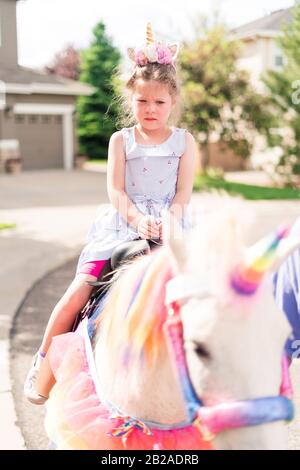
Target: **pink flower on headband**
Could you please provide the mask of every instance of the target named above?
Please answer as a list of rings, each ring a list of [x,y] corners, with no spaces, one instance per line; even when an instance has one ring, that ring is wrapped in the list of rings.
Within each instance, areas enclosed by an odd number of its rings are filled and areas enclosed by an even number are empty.
[[[138,48],[140,49],[135,49],[135,62],[140,66],[144,66],[148,63],[148,59],[145,54],[143,50],[144,49]]]
[[[157,48],[158,60],[157,60],[159,64],[168,64],[172,63],[172,54],[169,48],[166,46],[159,44],[158,43]]]
[[[159,43],[148,44],[141,48],[129,49],[129,56],[136,64],[140,66],[144,66],[149,63],[169,64],[173,63],[174,57],[174,50],[172,55],[172,49],[167,46],[163,44]]]

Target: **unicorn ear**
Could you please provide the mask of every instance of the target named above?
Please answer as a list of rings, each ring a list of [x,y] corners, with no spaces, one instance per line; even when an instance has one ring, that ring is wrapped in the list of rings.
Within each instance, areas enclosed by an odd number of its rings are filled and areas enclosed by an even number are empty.
[[[183,230],[176,217],[170,212],[166,210],[162,210],[162,215],[163,240],[170,248],[178,264],[179,268],[183,267],[186,261],[187,253],[183,234]]]
[[[131,60],[134,62],[135,62],[135,52],[134,48],[128,48],[127,51],[128,56],[130,59]]]
[[[175,61],[178,55],[180,46],[179,47],[179,43],[174,43],[176,44],[173,44],[167,47],[170,49],[172,56],[173,61]]]
[[[298,237],[290,237],[286,239],[283,239],[280,243],[278,248],[276,252],[276,257],[273,264],[271,268],[272,271],[275,272],[279,269],[280,266],[288,257],[291,254],[298,248],[300,248],[300,238]]]

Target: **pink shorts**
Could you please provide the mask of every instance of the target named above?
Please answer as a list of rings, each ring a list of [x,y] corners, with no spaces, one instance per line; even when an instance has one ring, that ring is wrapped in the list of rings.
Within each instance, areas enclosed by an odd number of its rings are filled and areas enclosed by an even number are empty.
[[[80,269],[76,274],[76,275],[81,274],[86,274],[94,276],[98,278],[100,274],[108,260],[100,260],[96,261],[91,261],[83,263]]]

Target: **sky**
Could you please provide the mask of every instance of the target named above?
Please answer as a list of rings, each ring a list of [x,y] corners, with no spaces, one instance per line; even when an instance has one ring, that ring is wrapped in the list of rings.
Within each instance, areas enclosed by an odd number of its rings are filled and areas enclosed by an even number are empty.
[[[208,0],[204,2],[196,0],[72,0],[19,0],[17,6],[19,64],[35,68],[40,68],[50,63],[55,54],[71,44],[80,49],[87,48],[92,38],[92,30],[95,24],[103,20],[106,26],[108,35],[112,38],[114,44],[124,53],[128,47],[133,47],[144,43],[146,25],[149,20],[153,24],[154,35],[158,35],[163,39],[171,41],[189,40],[193,35],[193,23],[198,16],[205,15],[212,17],[214,11],[218,11],[221,19],[225,21],[230,27],[236,27],[258,18],[278,9],[290,7],[294,4],[294,0],[252,0],[248,2],[241,0]]]

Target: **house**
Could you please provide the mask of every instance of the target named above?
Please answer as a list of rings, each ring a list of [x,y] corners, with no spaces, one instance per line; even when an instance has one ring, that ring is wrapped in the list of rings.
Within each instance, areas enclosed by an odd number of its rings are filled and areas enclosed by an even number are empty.
[[[282,34],[282,26],[292,24],[293,16],[293,7],[290,8],[277,10],[263,17],[236,28],[231,31],[232,37],[241,40],[242,46],[240,56],[237,62],[239,68],[249,71],[251,82],[257,91],[263,93],[267,91],[262,79],[263,74],[268,70],[281,70],[285,62],[285,58],[282,51],[278,46],[277,41],[278,37]],[[261,169],[272,168],[282,153],[279,147],[269,149],[263,136],[258,136],[255,141],[255,144],[252,155],[249,161],[249,167]]]
[[[74,157],[77,153],[77,141],[75,133],[75,110],[76,100],[79,95],[91,95],[95,90],[89,85],[40,72],[18,65],[16,11],[17,0],[0,0],[0,161],[1,153],[12,147],[19,148],[23,170],[35,170],[61,168],[70,169],[74,167]]]
[[[278,10],[258,19],[231,30],[229,37],[233,39],[239,39],[242,44],[240,55],[236,66],[249,72],[251,81],[255,89],[259,92],[265,93],[265,86],[261,78],[262,74],[268,70],[281,70],[285,59],[281,50],[278,46],[276,40],[281,33],[282,25],[292,23],[292,15],[293,7],[290,8]],[[242,170],[246,168],[261,168],[266,164],[277,161],[279,153],[277,149],[267,149],[265,140],[263,136],[257,136],[255,140],[252,156],[248,161],[244,160],[228,148],[220,145],[218,141],[219,137],[217,132],[210,144],[210,155],[209,165],[212,167],[219,167],[226,171],[231,171]]]
[[[276,40],[281,33],[282,25],[292,23],[292,15],[293,7],[288,8],[275,11],[263,17],[236,28],[231,31],[232,36],[238,39],[242,42],[242,47],[240,57],[237,63],[239,67],[249,71],[252,82],[258,91],[264,91],[264,86],[261,80],[261,75],[267,70],[280,70],[284,63],[284,59],[282,51],[278,46]]]

